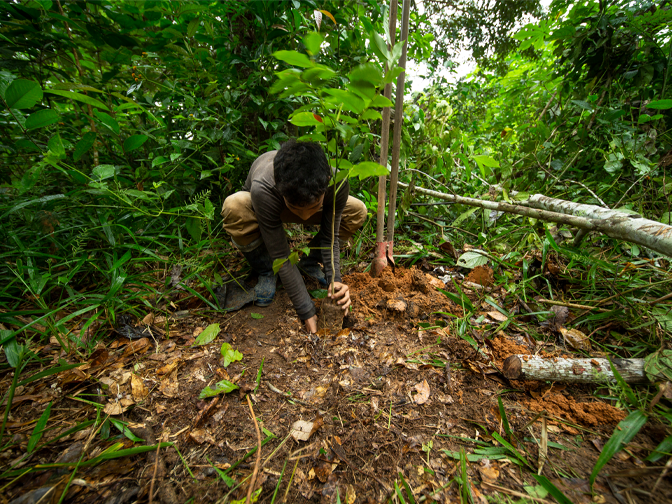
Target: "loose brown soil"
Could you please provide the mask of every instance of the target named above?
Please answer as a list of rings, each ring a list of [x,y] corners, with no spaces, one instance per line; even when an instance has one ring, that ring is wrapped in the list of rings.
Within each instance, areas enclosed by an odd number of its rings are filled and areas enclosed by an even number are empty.
[[[293,471],[294,475],[285,503],[335,502],[337,489],[342,502],[359,503],[387,502],[401,473],[418,498],[436,491],[436,502],[459,502],[459,486],[451,480],[461,471],[455,458],[462,449],[471,455],[478,446],[467,438],[498,446],[491,433],[506,437],[498,403],[500,397],[519,453],[531,466],[521,468],[514,457],[468,462],[467,473],[476,501],[506,502],[504,494],[538,486],[531,474],[537,472],[542,413],[548,420],[549,457],[542,472],[574,502],[592,502],[587,480],[603,446],[625,412],[592,396],[588,388],[509,383],[498,373],[502,360],[512,353],[535,353],[521,333],[507,332],[492,334],[498,323],[470,333],[478,348],[453,333],[441,312],[462,316],[461,310],[433,288],[436,280],[419,270],[396,268],[375,279],[362,272],[343,277],[350,288],[354,307],[338,334],[321,336],[305,334],[283,289],[269,308],[248,307],[234,314],[201,314],[192,306],[188,317],[152,321],[163,331],[133,342],[123,338],[105,342],[83,366],[26,385],[17,394],[8,427],[18,445],[0,453],[4,469],[23,454],[34,424],[51,400],[52,416],[59,415],[63,423],[45,433],[43,440],[51,439],[82,421],[96,418],[96,409],[86,400],[103,404],[114,418],[128,422],[131,430],[151,444],[160,439],[175,444],[160,449],[159,457],[143,454],[105,461],[94,467],[79,467],[64,502],[83,503],[148,502],[153,479],[157,502],[226,502],[246,497],[247,482],[234,491],[219,477],[215,467],[239,483],[252,474],[256,456],[243,457],[258,444],[246,397],[249,393],[264,438],[273,436],[262,448],[257,486],[262,487],[259,502],[270,502],[284,466],[277,502],[281,502]],[[641,461],[664,436],[665,430],[651,428],[642,432],[602,470],[594,489],[597,502],[617,503],[611,488],[627,493],[629,502],[671,502],[672,496],[670,476],[663,477],[654,495],[648,493],[662,472]],[[113,427],[107,439],[89,429],[59,439],[18,465],[25,468],[62,458],[86,461],[120,442],[125,449],[136,445]],[[53,486],[58,500],[73,470],[54,467],[4,482],[0,502],[8,502],[37,488]],[[199,399],[199,392],[226,378],[240,389],[214,398]],[[194,347],[195,337],[211,323],[219,323],[222,331],[212,343]],[[297,420],[313,422],[309,440],[296,442],[289,433]],[[219,348],[226,341],[244,356],[224,369]],[[58,359],[61,349],[51,345],[39,349],[42,358]],[[1,383],[4,391],[12,377],[4,375]],[[480,306],[479,293],[472,293],[472,302]],[[256,379],[262,368],[258,390]]]

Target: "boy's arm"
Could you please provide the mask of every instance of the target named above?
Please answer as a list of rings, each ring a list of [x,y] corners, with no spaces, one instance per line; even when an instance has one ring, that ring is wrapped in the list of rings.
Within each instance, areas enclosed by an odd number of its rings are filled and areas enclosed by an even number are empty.
[[[282,203],[270,190],[261,184],[253,183],[250,191],[253,205],[262,237],[272,260],[279,259],[289,258],[290,250],[280,217]],[[286,290],[300,319],[305,320],[313,317],[316,313],[316,308],[309,295],[297,266],[286,261],[279,271],[279,275]]]

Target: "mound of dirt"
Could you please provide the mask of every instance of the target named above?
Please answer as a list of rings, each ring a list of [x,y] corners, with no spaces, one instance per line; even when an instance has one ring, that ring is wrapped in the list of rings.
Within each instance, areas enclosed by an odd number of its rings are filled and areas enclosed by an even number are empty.
[[[366,317],[374,313],[372,308],[385,310],[387,317],[404,317],[425,319],[432,318],[432,312],[446,312],[460,316],[463,310],[453,303],[443,294],[435,289],[445,287],[442,281],[413,267],[409,269],[397,268],[394,273],[391,268],[386,268],[379,278],[373,278],[367,273],[355,273],[345,276],[343,280],[350,288],[350,293],[356,315]]]
[[[565,419],[571,422],[583,425],[594,426],[615,424],[621,421],[626,415],[625,411],[616,408],[603,402],[577,402],[574,398],[558,393],[552,393],[537,399],[530,400],[525,404],[532,410],[538,412],[547,411],[550,415]]]

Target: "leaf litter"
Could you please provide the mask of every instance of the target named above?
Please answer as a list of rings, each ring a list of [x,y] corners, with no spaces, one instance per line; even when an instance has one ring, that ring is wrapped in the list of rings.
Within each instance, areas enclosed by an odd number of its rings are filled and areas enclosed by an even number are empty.
[[[600,454],[588,439],[607,439],[627,413],[611,404],[596,399],[584,388],[528,382],[505,383],[497,369],[509,354],[567,355],[565,347],[530,339],[521,325],[498,329],[512,319],[486,302],[478,289],[456,290],[460,282],[481,285],[494,300],[501,295],[490,279],[493,270],[484,265],[482,276],[447,284],[419,268],[387,270],[377,280],[362,272],[346,276],[355,303],[344,330],[335,335],[307,335],[291,312],[289,300],[283,290],[261,319],[251,317],[253,307],[244,309],[242,315],[192,315],[171,320],[164,337],[120,338],[98,348],[87,361],[67,361],[80,366],[25,385],[14,401],[7,427],[16,442],[2,452],[9,471],[30,470],[7,488],[8,501],[38,489],[58,475],[56,469],[37,470],[29,463],[26,437],[53,404],[42,436],[30,446],[46,462],[72,450],[87,464],[106,453],[119,453],[164,443],[158,457],[137,451],[78,469],[87,485],[70,485],[67,502],[88,502],[92,499],[147,500],[151,478],[142,473],[147,463],[158,463],[163,495],[209,503],[230,490],[225,481],[239,482],[252,472],[257,442],[243,395],[250,393],[263,438],[260,495],[271,495],[280,480],[284,489],[290,477],[279,478],[285,463],[297,464],[290,492],[290,502],[335,501],[336,491],[351,502],[382,502],[388,496],[396,476],[401,477],[403,491],[427,498],[457,499],[461,486],[449,482],[462,473],[477,501],[504,488],[535,496],[547,486],[575,495],[566,489],[587,481]],[[536,459],[543,420],[547,421],[548,461],[557,470],[543,485],[515,467]],[[638,434],[636,447],[628,443],[628,455],[605,460],[609,471],[642,468],[639,452],[657,445],[655,434]],[[459,335],[449,318],[468,316],[472,323],[469,335]],[[612,495],[599,477],[593,489],[609,503]],[[38,350],[43,357],[61,356],[60,347],[49,345]],[[568,317],[559,309],[551,334],[563,329]],[[232,493],[231,500],[245,500],[240,491]],[[469,304],[453,302],[462,295],[467,295]],[[460,466],[460,452],[466,452],[465,467]],[[440,285],[455,298],[436,291]],[[110,415],[109,423],[93,423]],[[390,308],[390,300],[404,309]],[[255,393],[257,374],[262,378]],[[497,409],[500,396],[504,410]],[[86,453],[81,447],[90,440]]]

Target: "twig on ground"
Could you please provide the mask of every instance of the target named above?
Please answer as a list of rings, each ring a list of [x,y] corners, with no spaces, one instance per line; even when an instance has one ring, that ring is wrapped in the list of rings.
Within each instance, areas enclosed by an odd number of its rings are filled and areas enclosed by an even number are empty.
[[[250,483],[248,487],[247,495],[246,500],[246,504],[249,504],[251,501],[251,495],[255,485],[260,464],[262,443],[260,430],[253,408],[249,395],[246,396],[251,416],[254,423],[257,437],[257,442],[258,446],[257,449],[255,465]]]
[[[562,306],[570,308],[582,309],[590,311],[595,310],[602,312],[608,312],[611,310],[608,310],[596,307],[577,304],[573,303],[569,303],[550,300],[542,299],[538,301],[541,303],[553,305]]]
[[[443,231],[444,228],[453,229],[472,236],[477,238],[479,237],[475,234],[458,227],[447,225],[443,225],[439,224],[435,221],[425,217],[417,213],[408,211],[408,214],[416,217],[438,227]]]
[[[552,504],[551,501],[531,496],[528,494],[526,494],[497,485],[485,482],[482,482],[482,485],[486,486],[495,490],[506,493],[510,495],[532,500],[536,502],[540,502],[546,504]]]
[[[160,444],[160,440],[157,444],[157,448],[156,452],[155,463],[152,479],[150,484],[149,499],[149,504],[152,504],[153,500],[154,490],[154,486],[158,469],[159,456]]]

